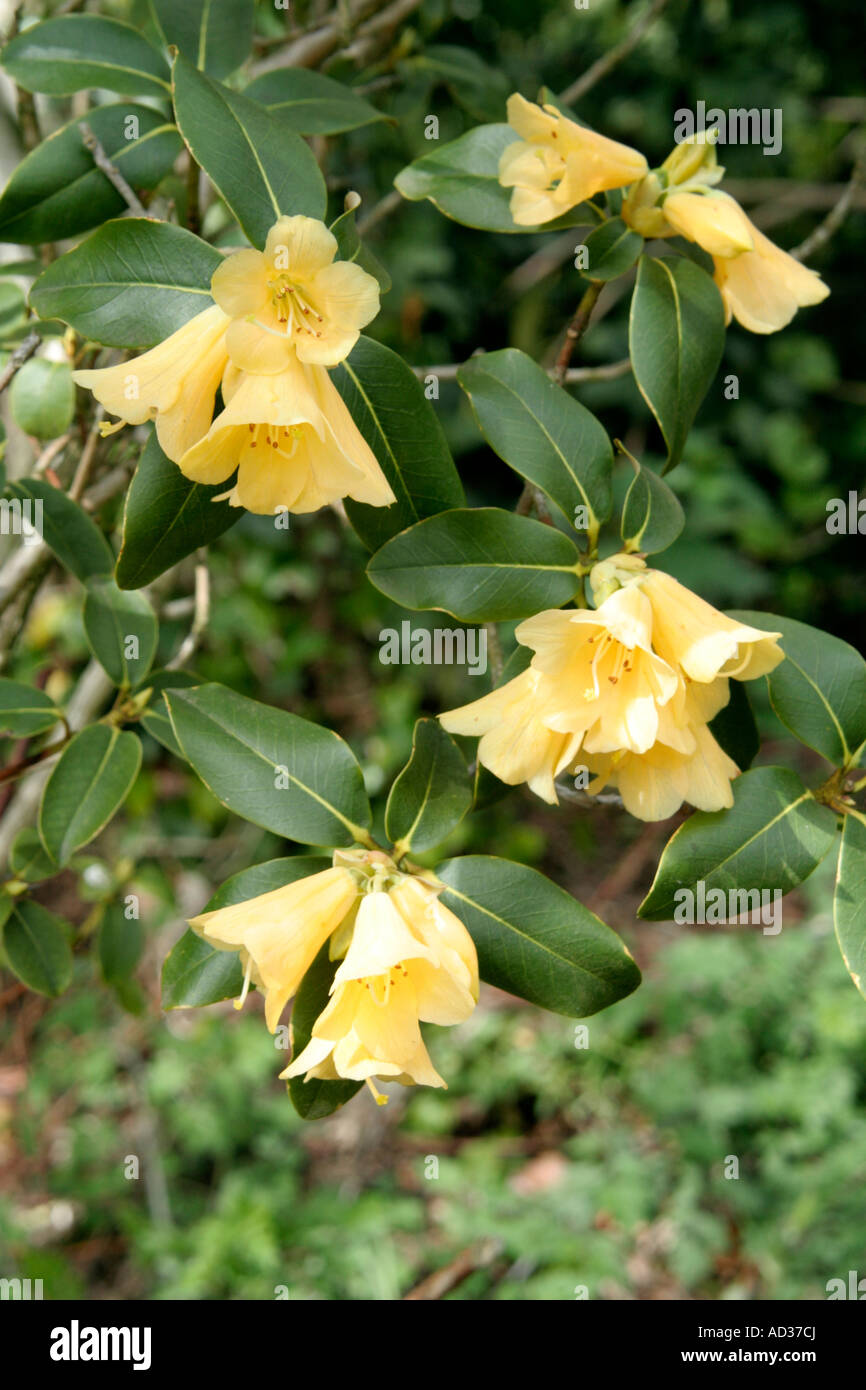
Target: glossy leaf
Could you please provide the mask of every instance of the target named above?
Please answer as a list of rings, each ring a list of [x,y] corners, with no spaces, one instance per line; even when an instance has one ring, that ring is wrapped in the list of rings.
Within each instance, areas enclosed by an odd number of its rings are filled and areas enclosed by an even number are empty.
[[[103,534],[79,504],[61,490],[43,479],[27,478],[8,484],[8,491],[24,504],[29,501],[32,509],[36,502],[42,502],[42,524],[44,541],[64,566],[83,582],[95,576],[110,574],[114,564],[113,552]]]
[[[154,431],[144,449],[126,496],[121,541],[115,576],[118,585],[123,590],[137,589],[149,583],[195,550],[211,543],[237,522],[243,512],[226,502],[214,502],[213,498],[226,490],[225,485],[207,486],[190,482],[163,452]]]
[[[644,241],[640,235],[633,231],[619,218],[611,218],[590,232],[584,243],[588,253],[588,264],[583,273],[591,280],[608,281],[619,277],[632,267],[642,252]]]
[[[83,616],[85,634],[92,652],[117,687],[128,688],[143,678],[150,667],[156,650],[158,631],[157,619],[150,603],[143,594],[120,590],[111,578],[90,581],[84,601]]]
[[[68,986],[72,978],[73,960],[68,938],[69,925],[37,903],[27,898],[16,898],[3,928],[3,947],[8,965],[23,983],[36,992],[51,997],[58,997]]]
[[[180,131],[198,164],[203,168],[254,246],[263,247],[268,231],[281,214],[301,214],[322,219],[326,205],[326,190],[322,175],[308,144],[282,124],[278,115],[200,73],[180,55],[173,67],[175,113]]]
[[[606,519],[611,509],[612,450],[607,434],[597,419],[524,353],[514,348],[478,355],[460,367],[457,380],[469,398],[482,432],[496,453],[518,473],[541,488],[574,525],[576,507],[583,506],[589,509],[591,527]]]
[[[35,829],[27,827],[19,832],[12,844],[9,856],[9,865],[14,877],[25,882],[39,882],[58,873],[58,867],[47,854]]]
[[[710,889],[777,890],[784,895],[808,877],[825,856],[836,834],[836,817],[828,807],[818,804],[793,770],[777,767],[758,767],[742,774],[733,783],[734,806],[717,812],[696,812],[673,834],[662,855],[652,887],[638,911],[641,917],[657,920],[672,919],[678,905],[677,892],[683,889],[696,892],[699,879]]]
[[[690,427],[719,367],[725,340],[724,312],[720,293],[708,273],[689,259],[674,256],[655,259],[645,255],[641,258],[631,305],[629,329],[630,354],[635,380],[658,423],[669,452],[665,472],[676,466],[681,457]]]
[[[150,0],[156,21],[167,46],[174,45],[197,67],[219,79],[239,68],[250,55],[253,43],[255,0]]]
[[[7,74],[25,90],[58,96],[67,95],[90,88],[103,88],[126,95],[148,95],[167,99],[170,94],[169,73],[163,57],[136,29],[115,19],[87,14],[54,17],[22,31],[4,48],[2,62]]]
[[[162,1008],[168,1010],[180,1007],[198,1007],[240,995],[243,984],[243,974],[237,951],[218,948],[188,928],[167,956],[162,969]],[[330,860],[318,855],[277,859],[253,866],[234,875],[223,884],[202,911],[211,911],[247,900],[329,867]]]
[[[141,743],[134,734],[103,724],[94,724],[77,733],[63,751],[46,784],[39,811],[39,832],[45,849],[59,866],[67,863],[72,854],[95,837],[118,811],[128,795],[137,776],[141,761]]]
[[[472,804],[472,791],[468,771],[462,755],[453,740],[435,719],[423,718],[415,724],[411,757],[396,779],[389,794],[385,816],[386,834],[395,846],[399,843],[402,852],[422,852],[442,842],[459,823]]]
[[[708,724],[710,731],[723,749],[733,760],[741,772],[749,768],[760,747],[760,737],[747,691],[747,683],[732,679],[729,683],[730,697],[728,703]]]
[[[298,1057],[309,1042],[314,1024],[328,1002],[330,985],[339,962],[330,962],[328,942],[324,944],[302,982],[293,1005],[291,1019],[292,1041],[292,1057]],[[305,1120],[318,1119],[332,1113],[356,1094],[364,1083],[359,1081],[328,1081],[315,1078],[305,1082],[303,1075],[289,1079],[288,1092],[295,1110]]]
[[[355,531],[372,550],[411,524],[449,508],[461,506],[466,499],[440,421],[413,372],[395,352],[362,335],[348,359],[335,369],[331,375],[357,426],[378,459],[397,499],[390,507],[374,507],[347,499],[345,508]]]
[[[27,434],[42,440],[54,439],[65,433],[73,418],[75,410],[75,389],[70,368],[67,363],[50,361],[44,358],[33,358],[22,366],[13,379],[9,395],[10,410],[17,425]]]
[[[534,869],[515,862],[487,856],[468,856],[445,861],[435,872],[446,885],[441,901],[466,925],[477,947],[481,977],[487,982],[549,1010],[574,1017],[583,1017],[609,1006],[633,991],[640,982],[640,972],[620,938],[576,899]]]
[[[108,904],[100,924],[97,943],[101,971],[106,983],[117,985],[127,980],[137,965],[144,947],[144,934],[141,921],[134,917],[126,918],[124,903],[117,902]]]
[[[41,318],[58,318],[83,335],[107,346],[147,348],[163,340],[195,315],[212,305],[209,288],[211,277],[223,258],[211,247],[190,232],[170,224],[139,218],[126,218],[110,221],[47,268],[31,289],[31,303]]]
[[[834,921],[837,940],[846,966],[858,991],[866,998],[866,817],[853,810],[845,818],[839,850],[834,898]]]
[[[770,700],[777,715],[796,737],[836,765],[848,763],[866,738],[866,661],[852,646],[833,635],[794,620],[760,612],[738,610],[729,615],[764,630],[782,632],[780,644],[786,658],[768,677]]]
[[[150,735],[177,757],[183,759],[183,754],[175,737],[164,698],[164,692],[169,689],[180,689],[200,685],[202,679],[183,669],[162,669],[151,672],[144,679],[143,686],[152,691],[151,699],[142,712],[140,722]]]
[[[446,611],[464,622],[484,622],[527,617],[547,608],[561,606],[576,593],[579,583],[576,570],[579,558],[575,544],[551,526],[495,508],[445,511],[402,532],[384,545],[370,560],[367,573],[373,584],[392,599],[409,609]]]
[[[43,691],[21,682],[3,678],[0,682],[0,734],[21,738],[28,738],[51,729],[61,716],[53,700]]]
[[[647,554],[662,551],[672,544],[682,532],[685,522],[685,516],[678,498],[660,476],[645,466],[639,465],[627,492],[623,506],[621,532],[626,550]]]
[[[290,713],[258,703],[215,683],[188,690],[170,690],[164,696],[178,744],[200,778],[229,810],[284,837],[308,844],[347,846],[355,842],[357,829],[370,824],[370,812],[359,767],[348,745],[333,732]]]
[[[89,125],[115,167],[135,190],[153,189],[170,170],[183,144],[177,131],[160,112],[148,107],[124,103],[99,106],[55,131],[22,160],[13,173],[0,198],[0,240],[34,245],[71,237],[118,215],[126,207],[123,197],[95,164],[82,139],[81,122]],[[129,139],[130,122],[134,122],[137,135]]]
[[[244,95],[257,101],[278,116],[283,127],[300,135],[331,134],[352,130],[389,118],[344,84],[316,71],[296,67],[275,70],[261,75],[245,88]]]

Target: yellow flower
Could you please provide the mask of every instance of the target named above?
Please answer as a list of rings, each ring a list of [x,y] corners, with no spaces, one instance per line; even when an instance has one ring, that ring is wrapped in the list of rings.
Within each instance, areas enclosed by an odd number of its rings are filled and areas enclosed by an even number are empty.
[[[647,171],[646,159],[635,150],[579,125],[561,114],[553,105],[541,107],[514,93],[507,102],[507,121],[521,138],[505,148],[499,160],[499,181],[502,186],[513,188],[510,203],[511,216],[518,225],[538,225],[553,219],[600,192],[621,187],[641,178]]]
[[[302,362],[335,366],[353,349],[362,328],[374,318],[379,308],[379,288],[376,280],[355,263],[334,260],[339,245],[322,221],[301,215],[281,217],[268,233],[264,252],[246,248],[228,257],[211,278],[213,299],[233,321],[228,331],[228,351],[236,367],[253,372],[278,372],[287,366],[294,352]]]
[[[776,331],[791,321],[798,308],[822,302],[830,293],[829,288],[816,273],[776,246],[749,222],[754,247],[752,251],[733,258],[714,259],[715,281],[721,292],[728,324],[733,316],[746,330],[764,334]]]
[[[420,1030],[420,1021],[450,1026],[468,1018],[478,998],[477,957],[470,936],[460,921],[439,903],[436,891],[419,880],[401,876],[391,889],[374,888],[361,898],[349,948],[332,981],[330,1001],[313,1026],[310,1042],[281,1074],[284,1079],[303,1074],[306,1078],[366,1080],[378,1101],[384,1101],[371,1082],[377,1076],[405,1084],[446,1085],[429,1058]]]
[[[363,438],[324,367],[302,363],[292,352],[282,372],[260,376],[228,367],[222,384],[225,406],[205,435],[177,460],[184,475],[198,483],[217,484],[227,480],[238,467],[237,481],[227,495],[231,504],[256,513],[273,515],[278,511],[309,512],[347,496],[374,506],[390,505],[396,499],[372,451]]]
[[[138,425],[154,418],[159,443],[168,457],[176,462],[206,432],[212,419],[215,396],[228,361],[226,335],[229,319],[218,306],[213,305],[194,317],[160,344],[128,362],[108,368],[75,371],[72,379],[79,385],[92,391],[97,400],[120,421],[112,427],[103,429],[103,434],[111,433],[125,424]]]
[[[512,785],[524,781],[547,802],[557,804],[555,777],[576,761],[582,748],[599,753],[627,749],[642,752],[651,747],[658,735],[660,711],[676,694],[680,683],[677,674],[651,649],[652,609],[636,585],[616,589],[597,609],[548,610],[517,626],[517,641],[535,649],[530,668],[507,684],[467,706],[439,716],[448,731],[466,735],[481,734],[478,759],[501,780]]]
[[[239,950],[245,973],[244,990],[236,1006],[241,1008],[251,981],[265,991],[265,1015],[268,1028],[274,1032],[282,1012],[323,945],[351,910],[358,896],[357,880],[346,867],[333,867],[241,903],[198,915],[188,923],[196,932],[220,950]]]
[[[701,810],[713,812],[733,805],[731,779],[738,775],[739,769],[717,742],[706,724],[729,702],[728,680],[720,678],[707,685],[694,684],[686,687],[677,703],[677,718],[663,720],[659,739],[643,754],[625,750],[600,756],[590,754],[582,760],[595,777],[586,790],[595,795],[608,785],[619,791],[626,809],[635,817],[648,821],[665,819],[674,814],[684,801]]]
[[[720,676],[729,676],[743,681],[755,679],[770,672],[783,660],[784,654],[777,644],[782,633],[769,633],[727,617],[666,573],[648,568],[638,582],[652,609],[652,639],[654,648],[672,667],[680,669],[691,681],[708,683]]]

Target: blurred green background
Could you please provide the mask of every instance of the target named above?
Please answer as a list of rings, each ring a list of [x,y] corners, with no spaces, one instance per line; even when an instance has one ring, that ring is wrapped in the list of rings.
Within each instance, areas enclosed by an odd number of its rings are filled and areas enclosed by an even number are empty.
[[[183,922],[229,874],[292,848],[232,817],[156,743],[145,737],[145,768],[123,814],[77,863],[41,890],[43,902],[88,928],[90,906],[110,892],[140,895],[145,943],[134,986],[119,996],[101,982],[95,953],[78,953],[75,987],[57,1004],[24,993],[2,975],[0,1274],[44,1279],[46,1297],[240,1299],[397,1299],[468,1250],[473,1273],[446,1296],[467,1299],[671,1298],[823,1299],[827,1280],[864,1266],[866,1010],[838,955],[829,918],[831,862],[785,902],[784,930],[768,937],[756,927],[685,928],[634,919],[671,826],[644,826],[611,807],[550,809],[520,789],[460,826],[444,851],[498,853],[540,867],[620,930],[646,974],[638,994],[587,1022],[587,1031],[488,989],[466,1026],[430,1032],[431,1053],[450,1090],[402,1092],[379,1110],[364,1093],[331,1119],[305,1126],[290,1107],[255,996],[240,1016],[229,1005],[162,1015],[158,971]],[[395,122],[317,141],[337,211],[348,188],[361,192],[369,242],[394,279],[371,333],[418,366],[460,362],[476,349],[513,345],[548,363],[581,291],[572,264],[574,233],[492,236],[450,223],[432,206],[387,199],[395,172],[428,150],[423,118],[438,115],[441,142],[502,113],[508,92],[560,91],[622,38],[641,7],[596,0],[583,12],[562,0],[424,0],[361,68],[337,55],[326,71],[361,87]],[[863,191],[844,225],[810,263],[828,280],[832,297],[768,339],[731,327],[721,370],[671,482],[687,509],[687,530],[663,564],[717,605],[762,607],[813,623],[862,646],[863,537],[826,534],[826,502],[863,486],[866,326],[853,307],[862,282]],[[673,111],[696,104],[782,108],[783,148],[774,159],[749,146],[721,149],[728,187],[780,246],[795,247],[828,212],[849,177],[866,121],[857,5],[671,0],[635,51],[579,103],[580,118],[660,162],[673,146]],[[330,511],[279,530],[248,515],[211,550],[212,613],[195,671],[337,729],[359,755],[381,821],[385,789],[408,755],[414,718],[472,699],[487,683],[456,669],[381,666],[378,634],[406,617],[365,582],[361,545]],[[73,584],[57,581],[35,602],[11,676],[36,677],[50,664],[58,696],[88,659]],[[521,485],[481,441],[458,387],[444,380],[436,405],[473,503],[514,504]],[[578,396],[638,456],[660,463],[660,438],[630,377],[576,387]],[[580,366],[626,356],[628,299],[611,294],[581,346]],[[814,784],[823,763],[788,739],[757,692],[764,762],[793,762]],[[286,13],[259,6],[261,53],[277,53]],[[162,620],[159,665],[184,639],[188,613]],[[192,561],[173,572],[168,602],[191,592]],[[117,3],[86,7],[144,22],[146,7]],[[44,129],[68,115],[68,103],[44,101]],[[291,20],[311,23],[328,8],[296,4]],[[726,374],[739,376],[739,401],[723,398]],[[219,236],[224,220],[214,204],[204,227]],[[7,115],[5,161],[14,160],[14,124]],[[118,459],[134,446],[128,432],[115,443]],[[160,196],[184,197],[181,178]]]

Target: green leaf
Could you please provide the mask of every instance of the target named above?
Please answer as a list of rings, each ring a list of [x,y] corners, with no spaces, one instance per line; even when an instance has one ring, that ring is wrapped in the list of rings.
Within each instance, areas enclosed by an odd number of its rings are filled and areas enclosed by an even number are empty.
[[[35,283],[30,294],[31,305],[42,318],[59,318],[83,336],[108,346],[147,348],[163,340],[194,316],[212,305],[209,288],[211,277],[223,258],[215,249],[181,227],[140,217],[111,220],[78,246],[51,264]]]
[[[266,706],[215,683],[188,690],[170,690],[164,696],[178,744],[200,778],[229,810],[284,837],[308,844],[346,846],[355,843],[357,830],[370,825],[370,811],[360,769],[348,745],[335,733],[285,711]]]
[[[389,118],[346,85],[320,73],[303,68],[285,68],[263,74],[244,89],[244,96],[253,99],[277,115],[283,127],[300,135],[331,134],[352,130]]]
[[[137,589],[149,583],[198,548],[209,545],[239,520],[243,510],[224,502],[214,502],[213,498],[225,490],[225,485],[208,486],[194,483],[185,478],[176,464],[166,457],[153,431],[142,454],[126,496],[121,542],[115,575],[118,586],[123,590]]]
[[[633,991],[640,982],[640,971],[620,938],[581,903],[537,871],[515,862],[487,856],[468,856],[445,861],[435,872],[446,885],[441,901],[467,926],[478,951],[480,974],[487,982],[549,1010],[575,1017],[587,1016],[609,1006]]]
[[[39,832],[47,853],[60,865],[67,863],[72,854],[95,837],[123,804],[138,774],[141,761],[141,743],[134,734],[103,724],[94,724],[75,735],[63,751],[46,784],[39,812]]]
[[[636,471],[625,497],[622,514],[621,533],[627,551],[638,551],[644,554],[660,552],[672,544],[683,530],[685,517],[682,506],[674,493],[658,474],[635,461]]]
[[[31,504],[31,516],[35,515],[35,503],[42,502],[42,527],[44,541],[66,568],[83,582],[93,577],[111,573],[114,563],[113,553],[103,534],[78,503],[69,498],[63,491],[43,479],[25,478],[9,484],[7,489],[14,497]]]
[[[309,146],[298,136],[285,128],[278,115],[196,71],[182,56],[177,56],[173,71],[175,114],[182,135],[197,162],[204,169],[253,245],[262,248],[270,228],[282,214],[302,214],[322,219],[327,205],[324,179]]]
[[[293,1005],[291,1019],[293,1057],[299,1056],[309,1042],[315,1022],[328,1003],[330,986],[339,962],[329,960],[329,944],[325,943],[302,981]],[[357,1081],[329,1081],[313,1078],[308,1082],[301,1076],[290,1078],[287,1090],[295,1110],[305,1120],[318,1119],[332,1113],[355,1095],[364,1083]]]
[[[356,226],[356,206],[350,206],[331,225],[329,229],[337,240],[339,258],[357,264],[378,282],[382,294],[387,293],[391,287],[391,277],[376,257],[361,241]]]
[[[440,421],[413,372],[396,353],[362,335],[348,359],[335,368],[331,376],[360,431],[374,453],[398,500],[389,507],[373,507],[346,499],[346,511],[352,525],[364,543],[374,550],[407,526],[434,514],[464,504],[464,494]]]
[[[652,887],[638,911],[641,917],[657,920],[673,919],[679,890],[697,891],[696,885],[702,880],[707,893],[712,889],[777,890],[784,895],[810,875],[829,850],[836,831],[836,817],[828,807],[818,804],[793,770],[776,767],[758,767],[742,774],[733,783],[734,806],[714,813],[696,812],[673,834],[662,855]]]
[[[107,984],[117,985],[128,979],[134,970],[142,954],[144,943],[144,932],[139,918],[127,918],[123,903],[110,903],[106,909],[99,927],[98,948],[101,972]]]
[[[162,1006],[165,1010],[206,1005],[239,995],[244,983],[237,950],[220,949],[188,928],[167,957],[162,968]],[[212,911],[244,901],[330,867],[330,859],[318,856],[296,856],[268,861],[239,872],[224,882],[202,911]]]
[[[86,14],[54,17],[25,30],[14,38],[3,51],[2,61],[8,75],[26,90],[58,96],[67,95],[90,88],[103,88],[126,95],[149,95],[165,99],[170,95],[169,73],[163,57],[136,29],[115,19]]]
[[[775,615],[745,610],[736,610],[728,615],[762,630],[783,633],[779,645],[785,653],[785,660],[767,677],[771,703],[778,717],[797,738],[837,766],[849,763],[866,738],[866,663],[858,652],[846,642],[809,625]]]
[[[590,512],[590,530],[597,534],[598,524],[610,515],[612,451],[608,435],[593,415],[574,399],[524,353],[514,348],[478,355],[459,368],[457,380],[468,396],[483,434],[497,454],[521,475],[539,487],[574,525],[576,507],[585,506]]]
[[[142,686],[153,691],[151,702],[146,706],[139,721],[147,732],[177,757],[183,760],[183,754],[176,740],[163,696],[165,689],[186,688],[201,685],[201,678],[185,670],[160,669],[152,672],[142,680]]]
[[[9,342],[27,326],[27,304],[23,293],[17,285],[0,281],[0,341]],[[37,274],[41,267],[41,262],[37,268]]]
[[[692,422],[720,364],[725,338],[724,312],[721,297],[710,275],[689,259],[677,257],[657,259],[644,255],[639,262],[637,279],[631,303],[629,330],[630,354],[635,380],[659,425],[669,451],[665,472],[673,468],[680,460]]]
[[[149,107],[124,103],[99,106],[65,125],[44,140],[16,167],[0,199],[0,240],[34,245],[72,237],[117,215],[125,209],[124,198],[95,164],[82,139],[81,124],[88,123],[114,165],[134,189],[153,189],[170,170],[183,144],[177,131],[160,113]],[[136,134],[129,139],[130,121],[135,121]]]
[[[416,88],[419,76],[430,78],[434,86],[445,84],[453,98],[480,121],[494,119],[500,115],[505,105],[508,92],[508,81],[501,69],[488,65],[478,54],[467,48],[456,45],[428,44],[418,53],[400,62],[399,68]],[[512,141],[516,138],[512,131]]]
[[[367,571],[372,583],[392,599],[409,609],[446,611],[465,623],[526,618],[546,608],[562,606],[580,587],[576,569],[580,557],[573,542],[551,526],[496,508],[445,511],[405,530],[384,545],[370,560]]]
[[[490,231],[526,234],[537,229],[516,225],[509,210],[511,189],[502,187],[498,180],[498,165],[500,156],[507,146],[517,140],[514,130],[507,124],[497,123],[478,126],[453,141],[432,147],[431,153],[420,158],[400,171],[393,182],[404,198],[413,201],[428,199],[446,216],[464,225]],[[590,212],[584,204],[555,220],[543,225],[543,231],[595,221],[597,214]]]
[[[46,853],[36,830],[28,827],[20,831],[10,847],[9,864],[14,877],[25,882],[39,882],[58,873],[58,867]]]
[[[84,602],[83,617],[85,633],[90,649],[117,687],[128,688],[142,679],[151,666],[157,645],[158,625],[152,606],[143,594],[120,590],[112,579],[105,578],[89,582]]]
[[[845,817],[839,851],[834,898],[834,920],[836,936],[844,962],[858,991],[866,998],[866,818],[860,812],[852,811]]]
[[[722,748],[736,763],[741,772],[749,768],[760,747],[760,738],[745,683],[732,679],[729,684],[730,700],[709,723],[708,728]]]
[[[21,738],[27,738],[49,730],[62,716],[54,702],[45,692],[20,682],[0,678],[0,734]]]
[[[3,946],[9,967],[23,983],[36,992],[51,997],[57,997],[65,991],[72,979],[73,961],[68,938],[69,928],[67,923],[28,898],[16,898],[3,929]]]
[[[642,252],[645,239],[633,231],[620,218],[611,218],[589,233],[584,242],[588,252],[588,266],[583,272],[590,280],[608,281],[619,277],[631,268]]]
[[[167,46],[174,45],[197,67],[218,78],[228,75],[244,63],[252,51],[255,11],[255,0],[151,0],[151,8]]]
[[[472,804],[472,791],[468,771],[462,755],[453,740],[435,719],[423,718],[415,723],[411,757],[394,782],[388,798],[385,816],[386,835],[395,846],[399,843],[402,852],[422,852],[441,843],[462,819]]]
[[[10,391],[10,409],[17,425],[27,434],[43,440],[57,438],[67,430],[73,418],[75,409],[75,390],[70,367],[65,363],[50,361],[44,358],[33,358],[22,366],[13,379]]]

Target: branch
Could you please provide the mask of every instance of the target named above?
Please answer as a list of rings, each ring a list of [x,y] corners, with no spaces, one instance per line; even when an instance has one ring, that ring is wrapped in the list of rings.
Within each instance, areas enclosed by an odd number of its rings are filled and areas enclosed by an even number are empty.
[[[352,26],[358,24],[369,14],[383,8],[384,0],[350,0],[349,5],[337,7],[337,16],[318,28],[302,35],[271,57],[266,58],[252,67],[252,76],[256,77],[268,72],[295,67],[314,68],[327,59],[345,39]]]
[[[210,604],[210,596],[209,573],[204,558],[204,551],[199,551],[195,571],[195,590],[193,619],[190,630],[176,654],[167,664],[167,670],[177,670],[187,662],[197,649],[208,621]]]
[[[653,0],[651,6],[635,23],[623,40],[606,54],[600,58],[579,78],[561,94],[560,99],[564,104],[574,103],[581,98],[631,53],[667,5],[668,0]]]
[[[588,381],[603,381],[614,380],[627,374],[631,369],[631,360],[627,358],[608,364],[576,368],[568,368],[565,374],[564,383],[569,384]],[[455,363],[425,366],[414,366],[410,369],[422,381],[427,375],[434,375],[441,381],[449,381],[456,380],[458,370],[462,364]],[[548,368],[548,375],[553,376],[556,368]]]
[[[477,1242],[461,1252],[448,1264],[423,1280],[404,1297],[404,1301],[431,1301],[440,1299],[457,1287],[475,1271],[488,1268],[498,1259],[504,1248],[503,1243],[498,1237],[490,1237]]]
[[[35,353],[41,342],[40,334],[32,332],[19,344],[12,354],[0,377],[0,395],[5,390],[9,383],[20,368]]]
[[[130,212],[137,216],[147,216],[146,210],[123,175],[112,162],[88,123],[81,121],[79,127],[82,142],[90,153],[94,163],[109,180],[126,203]]]
[[[824,219],[807,238],[789,253],[796,260],[805,261],[816,251],[823,247],[842,225],[852,207],[856,195],[866,179],[866,148],[860,152],[855,162],[849,181],[838,200]]]
[[[553,374],[554,380],[561,386],[565,381],[571,356],[574,348],[587,329],[598,298],[604,288],[604,281],[591,281],[581,300],[576,313],[566,329],[565,339],[556,362]]]

